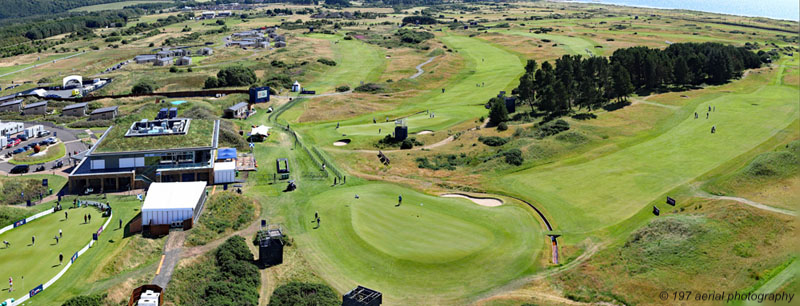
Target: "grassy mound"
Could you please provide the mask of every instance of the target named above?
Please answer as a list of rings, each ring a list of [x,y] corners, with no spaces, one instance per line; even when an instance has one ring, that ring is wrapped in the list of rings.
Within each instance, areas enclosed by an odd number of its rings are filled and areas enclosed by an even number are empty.
[[[628,266],[628,271],[632,273],[643,273],[656,267],[680,265],[681,262],[694,260],[703,255],[695,246],[702,240],[708,238],[706,234],[713,230],[706,224],[706,220],[701,217],[671,216],[664,218],[655,219],[648,224],[633,233],[626,242],[620,251]]]
[[[48,191],[48,187],[42,186],[42,181],[39,179],[20,177],[13,178],[0,178],[0,203],[7,204],[13,204],[24,203],[27,199],[38,200],[38,195],[41,193],[46,194]]]
[[[186,242],[189,246],[203,245],[222,236],[227,233],[239,230],[247,226],[255,217],[255,207],[252,200],[242,195],[232,192],[223,192],[214,194],[210,197],[205,205],[204,211],[198,223],[188,235]]]
[[[27,152],[25,152],[15,155],[8,163],[15,164],[34,164],[50,162],[65,156],[66,152],[65,146],[63,142],[60,142],[54,145],[47,146],[44,154],[37,156],[29,156]],[[43,152],[46,148],[42,148]]]
[[[774,177],[784,177],[792,174],[796,174],[800,166],[800,141],[793,141],[783,150],[775,152],[767,152],[759,155],[745,167],[742,174],[759,178]]]

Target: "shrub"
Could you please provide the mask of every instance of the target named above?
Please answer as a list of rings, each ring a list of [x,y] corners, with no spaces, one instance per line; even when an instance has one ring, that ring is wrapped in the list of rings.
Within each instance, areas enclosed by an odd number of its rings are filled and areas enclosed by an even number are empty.
[[[355,92],[374,93],[380,93],[384,91],[385,89],[383,85],[372,83],[368,83],[358,86],[354,89]]]
[[[428,16],[407,16],[402,19],[402,23],[405,24],[420,24],[429,25],[436,24],[437,20],[435,18]]]
[[[204,84],[204,88],[208,89],[211,88],[217,88],[219,83],[217,78],[212,76],[207,78]]]
[[[152,82],[148,81],[140,81],[139,83],[135,84],[132,88],[131,92],[134,94],[142,94],[155,92],[154,91],[155,86]]]
[[[502,123],[498,124],[497,129],[499,131],[504,131],[508,130],[508,126],[507,126],[506,122],[500,122]]]
[[[418,168],[422,168],[434,170],[446,169],[449,170],[455,170],[457,166],[468,164],[468,163],[474,159],[467,157],[466,153],[462,153],[458,156],[454,154],[438,154],[434,156],[430,160],[426,157],[421,157],[416,159],[417,164]]]
[[[352,37],[348,35],[349,36],[346,36],[342,39],[347,40],[352,40],[353,38]]]
[[[518,149],[515,148],[507,151],[503,152],[503,154],[505,158],[505,162],[509,164],[517,166],[522,165],[522,164],[524,160],[522,156],[522,152]]]
[[[401,41],[406,42],[404,43],[418,44],[434,37],[433,33],[419,31],[415,31],[408,29],[403,28],[398,31],[395,35],[399,36]]]
[[[350,87],[347,85],[340,85],[342,86],[338,86],[336,89],[337,92],[346,92],[350,90]]]
[[[413,148],[414,144],[412,140],[410,139],[406,139],[402,141],[400,147],[402,149],[409,149]]]
[[[333,60],[325,58],[320,58],[316,60],[325,65],[332,66],[336,66],[337,63]]]
[[[82,120],[74,122],[73,122],[67,125],[71,128],[83,128],[102,127],[106,127],[110,126],[114,123],[113,122],[109,120]]]
[[[75,296],[65,301],[61,306],[99,306],[104,305],[104,301],[106,294],[100,295],[95,295]]]
[[[490,136],[484,137],[482,136],[478,138],[478,140],[486,145],[491,146],[501,146],[507,143],[508,140],[506,138],[495,136]]]
[[[217,87],[236,86],[248,86],[252,84],[256,83],[257,79],[256,75],[252,69],[248,67],[238,66],[232,66],[221,69],[217,74]]]
[[[541,125],[536,128],[535,135],[538,138],[543,138],[557,134],[570,129],[568,122],[561,119],[556,120],[556,121]]]
[[[296,282],[291,282],[275,289],[270,299],[269,306],[286,306],[303,305],[330,306],[341,305],[340,297],[331,288],[324,284]]]
[[[178,71],[177,67],[173,66],[172,67],[171,66],[169,70],[172,74],[173,73],[179,72]]]

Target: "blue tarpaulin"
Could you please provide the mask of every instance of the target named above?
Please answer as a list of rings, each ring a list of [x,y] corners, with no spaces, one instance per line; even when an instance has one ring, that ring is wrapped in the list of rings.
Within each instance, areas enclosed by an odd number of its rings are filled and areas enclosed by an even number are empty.
[[[234,148],[221,148],[219,149],[218,150],[217,159],[236,159],[237,157],[237,150]]]

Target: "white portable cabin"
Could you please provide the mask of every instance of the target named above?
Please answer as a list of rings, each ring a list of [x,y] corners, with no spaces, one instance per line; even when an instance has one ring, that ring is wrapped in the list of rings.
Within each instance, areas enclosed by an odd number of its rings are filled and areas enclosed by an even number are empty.
[[[194,218],[199,215],[206,199],[206,191],[205,193],[206,182],[201,181],[199,182],[184,182],[152,183],[147,192],[146,197],[142,206],[142,225],[159,225],[168,224],[172,225],[188,219]]]
[[[230,162],[218,162],[214,164],[214,184],[220,184],[231,183],[235,182],[236,178],[236,164],[235,160]]]
[[[7,146],[8,141],[7,137],[3,136],[0,136],[0,148],[5,148],[6,144]]]
[[[24,128],[24,127],[23,123],[17,122],[7,122],[3,123],[0,123],[0,135],[5,136],[12,135],[21,132]]]
[[[35,125],[25,129],[25,135],[29,138],[33,138],[38,137],[39,132],[40,132],[44,131],[44,127],[41,125]]]

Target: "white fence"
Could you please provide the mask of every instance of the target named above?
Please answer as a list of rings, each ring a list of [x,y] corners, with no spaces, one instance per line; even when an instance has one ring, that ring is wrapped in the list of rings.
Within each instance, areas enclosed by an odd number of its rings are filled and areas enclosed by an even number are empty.
[[[51,286],[65,274],[72,265],[73,261],[70,256],[70,259],[65,267],[55,276],[45,283],[44,282],[42,291],[47,288]],[[89,243],[77,252],[78,257],[84,254],[88,249],[92,247],[96,240],[90,239]],[[27,301],[30,297],[30,293],[29,293],[9,305],[12,306],[20,305]],[[101,228],[101,229],[105,230],[105,229],[113,218],[113,212]],[[39,214],[29,217],[35,219],[47,214]],[[52,211],[48,212],[52,214]],[[77,258],[74,259],[77,260]]]
[[[54,212],[54,208],[53,208],[41,212],[29,217],[27,217],[25,222],[27,223],[52,213]],[[14,228],[14,224],[12,224],[0,229],[0,234],[2,234]]]

